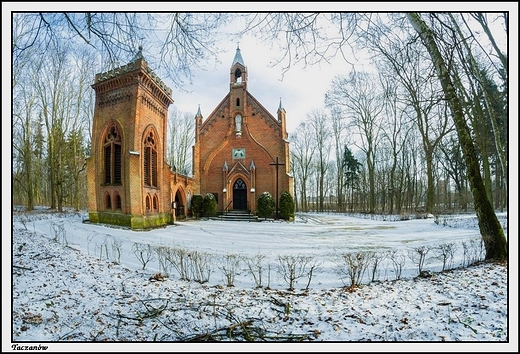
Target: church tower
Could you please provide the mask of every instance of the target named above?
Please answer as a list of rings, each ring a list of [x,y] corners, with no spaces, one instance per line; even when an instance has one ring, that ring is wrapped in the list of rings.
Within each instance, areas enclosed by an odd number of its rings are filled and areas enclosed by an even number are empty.
[[[248,71],[238,46],[230,68],[229,92],[208,117],[205,121],[199,109],[196,116],[195,146],[193,150],[195,179],[203,196],[211,192],[216,198],[218,211],[241,210],[256,213],[257,198],[264,192],[269,192],[276,201],[285,190],[293,195],[293,183],[290,175],[289,146],[286,129],[286,113],[280,102],[276,118],[254,98],[248,90]]]
[[[166,149],[168,106],[173,103],[171,89],[165,85],[149,67],[143,57],[140,49],[138,53],[130,63],[110,71],[96,75],[93,87],[96,97],[93,122],[91,155],[87,161],[87,169],[89,197],[89,221],[128,226],[134,229],[145,229],[167,224],[172,218],[172,200],[180,200],[172,192],[172,173],[166,161]]]

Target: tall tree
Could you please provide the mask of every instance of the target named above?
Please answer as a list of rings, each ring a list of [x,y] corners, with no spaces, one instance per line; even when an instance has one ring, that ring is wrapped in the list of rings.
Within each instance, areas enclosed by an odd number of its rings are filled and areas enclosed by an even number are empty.
[[[389,153],[391,157],[390,161],[389,191],[389,214],[393,214],[394,210],[394,204],[398,204],[395,199],[400,201],[402,186],[398,184],[397,177],[399,164],[401,163],[401,170],[403,170],[401,155],[403,150],[409,146],[408,137],[411,127],[410,121],[406,119],[400,91],[401,87],[393,77],[380,72],[380,80],[382,84],[384,92],[385,111],[387,119],[381,123],[382,137],[388,141],[390,151]],[[385,67],[383,63],[382,67],[384,71]]]
[[[466,187],[467,181],[464,160],[460,146],[456,137],[451,134],[445,138],[445,139],[440,146],[440,155],[439,162],[443,165],[443,169],[455,184],[455,190],[457,193],[457,200],[459,208],[467,212]]]
[[[61,40],[89,46],[101,53],[104,67],[114,68],[131,59],[140,46],[146,45],[147,60],[160,76],[170,78],[177,87],[183,88],[186,80],[191,81],[193,68],[202,68],[213,60],[218,60],[219,47],[215,39],[224,36],[216,31],[228,23],[228,14],[216,12],[212,13],[202,12],[193,13],[185,12],[168,13],[164,12],[149,13],[135,12],[25,12],[13,14],[13,17],[23,17],[26,30],[12,46],[14,60],[35,45],[42,45],[43,50],[52,50],[52,43]]]
[[[317,154],[316,158],[317,172],[317,176],[318,206],[317,204],[318,211],[324,211],[325,189],[325,179],[328,168],[328,164],[327,162],[329,158],[331,150],[331,145],[329,120],[325,111],[318,109],[314,109],[307,115],[307,119],[313,131]]]
[[[435,201],[434,158],[436,149],[443,138],[452,128],[452,123],[449,116],[445,112],[441,93],[438,82],[431,79],[435,75],[431,62],[424,58],[425,53],[423,47],[418,45],[414,39],[402,34],[402,24],[399,29],[394,29],[391,34],[386,31],[371,31],[372,45],[385,59],[389,63],[395,78],[400,81],[406,92],[403,98],[407,105],[413,108],[415,115],[413,120],[416,124],[422,138],[422,146],[426,162],[427,186],[425,211],[429,213],[433,212]],[[377,28],[384,28],[383,24]]]
[[[359,181],[359,174],[362,166],[360,162],[356,159],[346,144],[344,147],[342,161],[342,165],[345,176],[345,185],[347,189],[350,199],[348,204],[350,204],[350,210],[353,211],[354,205],[354,194],[355,189],[357,189]]]
[[[373,75],[365,72],[352,72],[346,77],[338,76],[333,79],[332,87],[326,94],[327,100],[335,102],[338,106],[342,106],[349,118],[351,126],[356,130],[359,136],[361,143],[359,147],[366,155],[366,159],[369,184],[369,212],[374,214],[376,205],[375,174],[375,168],[377,148],[380,130],[379,119],[380,121],[380,115],[384,108],[382,97],[378,84],[374,79]]]
[[[168,126],[168,140],[169,138],[167,159],[170,167],[179,173],[188,176],[192,170],[191,161],[191,148],[194,144],[195,130],[195,119],[193,118],[193,114],[180,112],[174,107],[170,112]]]
[[[293,169],[295,177],[295,185],[296,193],[300,195],[299,199],[302,211],[309,211],[308,200],[309,182],[312,173],[311,169],[313,160],[313,156],[316,150],[316,145],[313,140],[315,140],[308,122],[304,121],[299,124],[290,138],[291,140],[291,168]]]
[[[478,219],[480,232],[485,245],[486,251],[485,259],[507,259],[507,241],[500,223],[494,211],[493,207],[486,194],[480,171],[477,155],[465,117],[461,100],[453,83],[452,72],[443,57],[440,50],[436,39],[440,34],[434,33],[431,29],[418,13],[408,13],[407,17],[414,28],[417,32],[430,55],[445,94],[446,99],[451,111],[455,124],[468,171],[468,176],[474,200],[474,204]]]
[[[341,110],[341,108],[331,103],[326,101],[326,106],[328,106],[331,112],[330,116],[331,120],[331,127],[334,144],[336,176],[336,193],[337,207],[338,211],[345,211],[344,202],[344,178],[345,173],[342,161],[342,146],[345,144],[350,144],[351,136],[346,134],[345,135],[346,127],[345,118]]]
[[[507,170],[507,160],[506,151],[502,143],[502,134],[507,128],[507,120],[500,117],[505,115],[506,102],[501,100],[497,85],[490,79],[491,69],[495,64],[490,59],[489,69],[479,62],[471,49],[467,34],[463,32],[453,14],[448,14],[453,32],[454,42],[461,44],[456,47],[462,69],[467,77],[466,81],[470,84],[464,85],[459,77],[454,82],[461,94],[466,96],[468,101],[473,103],[471,107],[473,111],[470,117],[481,153],[484,171],[484,181],[488,196],[492,202],[492,191],[489,162],[491,153],[489,150],[494,146],[503,170]],[[506,56],[499,50],[483,16],[474,14],[483,27],[485,32],[496,50],[500,59],[497,71],[504,85],[507,86],[507,66],[503,64]],[[467,24],[469,34],[473,33]],[[505,90],[505,97],[507,100],[507,90]],[[499,121],[506,123],[500,126]],[[466,90],[466,85],[471,88]]]

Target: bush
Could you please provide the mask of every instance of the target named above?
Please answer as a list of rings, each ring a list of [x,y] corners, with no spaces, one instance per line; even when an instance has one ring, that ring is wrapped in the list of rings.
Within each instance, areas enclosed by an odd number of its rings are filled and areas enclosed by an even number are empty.
[[[279,205],[279,209],[280,215],[283,219],[288,220],[293,220],[294,218],[295,212],[295,208],[294,201],[292,196],[289,192],[285,191],[286,192],[283,192],[280,198]]]
[[[216,215],[217,207],[217,203],[215,197],[212,193],[209,193],[205,195],[205,196],[202,203],[202,211],[204,216],[214,216]]]
[[[198,194],[194,194],[191,201],[191,205],[192,213],[195,218],[199,218],[201,216],[203,209],[202,207],[203,203],[203,199],[202,195]]]
[[[272,217],[274,213],[275,206],[275,202],[273,198],[270,194],[270,193],[266,191],[261,194],[258,199],[258,216],[266,219],[268,217]]]

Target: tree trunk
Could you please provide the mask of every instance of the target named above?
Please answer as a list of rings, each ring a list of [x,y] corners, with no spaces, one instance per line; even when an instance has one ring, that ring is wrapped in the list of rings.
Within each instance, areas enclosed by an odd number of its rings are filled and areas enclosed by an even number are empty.
[[[465,119],[461,102],[457,95],[451,79],[450,74],[434,38],[434,35],[430,29],[417,13],[408,13],[407,17],[421,38],[432,59],[455,122],[460,144],[466,161],[468,177],[473,195],[475,208],[478,219],[479,229],[486,248],[486,260],[492,259],[507,260],[507,242],[502,228],[495,213],[492,205],[487,197],[485,187],[480,172],[479,163],[474,145],[470,135],[470,131]]]

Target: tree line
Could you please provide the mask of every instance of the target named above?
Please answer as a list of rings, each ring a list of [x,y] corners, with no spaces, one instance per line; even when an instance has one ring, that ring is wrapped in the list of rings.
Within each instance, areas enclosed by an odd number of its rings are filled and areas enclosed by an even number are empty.
[[[508,194],[508,55],[504,45],[508,39],[508,13],[232,13],[243,20],[244,28],[234,36],[249,33],[285,48],[278,63],[284,72],[296,64],[310,65],[321,64],[342,55],[347,65],[331,83],[322,107],[312,111],[291,135],[291,170],[295,179],[295,201],[297,210],[328,210],[376,213],[439,212],[475,210],[484,240],[492,238],[495,249],[487,248],[488,254],[505,255],[506,242],[494,210],[507,208]],[[153,47],[149,60],[152,66],[162,69],[179,88],[185,77],[190,78],[190,68],[218,56],[218,40],[224,37],[222,30],[230,13],[15,13],[12,17],[12,157],[13,203],[26,205],[29,209],[42,204],[61,211],[65,205],[80,209],[86,207],[85,157],[89,155],[94,99],[90,86],[100,61],[114,67],[132,56],[139,43],[146,40]],[[190,171],[189,147],[193,121],[179,112],[172,112],[178,123],[170,125],[168,163],[179,172]],[[369,66],[357,67],[347,54],[368,57]],[[169,24],[157,29],[156,23]]]

